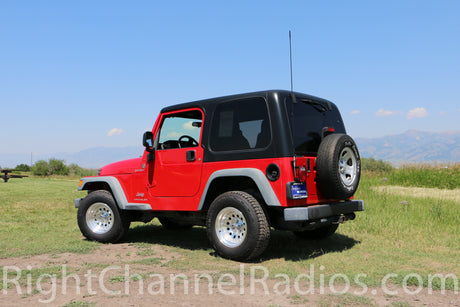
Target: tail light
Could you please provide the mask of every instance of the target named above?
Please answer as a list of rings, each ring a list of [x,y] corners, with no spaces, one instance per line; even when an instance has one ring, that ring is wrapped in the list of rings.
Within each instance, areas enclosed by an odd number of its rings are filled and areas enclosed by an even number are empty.
[[[326,137],[326,136],[335,132],[335,128],[331,127],[323,127],[322,130],[322,138]]]
[[[310,172],[310,162],[308,158],[302,157],[294,157],[292,163],[294,174],[294,182],[288,182],[286,186],[287,188],[287,198],[292,200],[303,199],[308,198],[308,195],[306,183],[309,170]]]
[[[305,157],[294,157],[293,162],[292,160],[293,171],[295,179],[295,181],[300,182],[306,182],[308,175],[310,171],[310,159],[309,159]]]
[[[305,166],[302,165],[296,168],[296,179],[297,179],[301,182],[306,182],[307,176],[307,172]]]

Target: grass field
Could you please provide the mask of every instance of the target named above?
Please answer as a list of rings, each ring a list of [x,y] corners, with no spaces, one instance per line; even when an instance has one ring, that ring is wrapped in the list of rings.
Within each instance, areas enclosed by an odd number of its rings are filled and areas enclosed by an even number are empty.
[[[378,286],[387,274],[393,274],[390,282],[396,285],[404,283],[418,285],[418,280],[413,278],[405,279],[408,274],[417,274],[422,277],[425,288],[430,284],[429,275],[453,273],[460,278],[460,165],[447,168],[408,167],[388,172],[364,172],[355,199],[364,199],[367,210],[357,214],[357,218],[340,226],[338,232],[329,239],[322,241],[301,241],[289,232],[273,231],[269,247],[257,262],[267,268],[272,276],[283,274],[294,277],[309,270],[312,266],[327,278],[338,272],[353,280],[358,274],[362,274],[359,280],[369,286]],[[5,184],[0,182],[0,258],[65,253],[89,253],[99,248],[101,244],[83,239],[77,225],[73,199],[83,197],[86,193],[77,191],[78,180],[65,178],[30,178],[14,179]],[[239,263],[215,257],[206,236],[205,228],[197,227],[185,232],[163,230],[156,220],[149,224],[133,223],[125,241],[137,247],[139,253],[145,252],[145,263],[158,263],[158,259],[149,254],[149,247],[156,245],[180,255],[163,265],[178,270],[208,270],[222,272],[238,272]],[[453,279],[446,279],[446,289],[455,289],[456,285]],[[433,280],[432,285],[434,289],[442,287],[441,281]]]

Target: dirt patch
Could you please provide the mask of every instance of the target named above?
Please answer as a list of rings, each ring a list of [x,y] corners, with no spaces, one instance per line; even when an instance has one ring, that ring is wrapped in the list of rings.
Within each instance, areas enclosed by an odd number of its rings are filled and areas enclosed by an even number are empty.
[[[331,287],[327,285],[319,286],[309,283],[307,276],[301,276],[296,280],[279,274],[274,278],[267,278],[263,264],[235,264],[234,268],[228,271],[217,270],[197,271],[192,267],[186,270],[179,270],[173,265],[174,261],[182,259],[182,255],[157,244],[144,246],[131,243],[104,245],[99,249],[89,254],[51,254],[28,257],[8,258],[0,259],[2,270],[2,280],[0,284],[0,306],[48,305],[55,306],[71,305],[78,306],[90,305],[101,306],[181,306],[292,306],[312,305],[331,306],[379,306],[394,305],[427,306],[460,306],[460,293],[453,291],[431,291],[413,287],[405,289],[389,286],[385,289],[351,286],[339,283]]]
[[[442,200],[449,200],[454,201],[460,203],[460,189],[450,190],[445,189],[429,188],[410,187],[392,186],[379,186],[375,187],[372,187],[375,191],[383,193],[388,193],[395,194],[403,196],[407,196],[421,198],[432,198]]]

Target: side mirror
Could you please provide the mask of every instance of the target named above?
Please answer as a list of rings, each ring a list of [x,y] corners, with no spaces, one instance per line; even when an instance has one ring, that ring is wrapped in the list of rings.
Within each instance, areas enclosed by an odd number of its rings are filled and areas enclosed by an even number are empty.
[[[147,152],[149,152],[148,157],[148,161],[150,161],[154,160],[154,151],[155,151],[153,147],[153,133],[150,131],[146,131],[143,135],[143,145],[146,149]]]
[[[153,149],[153,133],[150,131],[146,131],[143,135],[143,146],[146,147],[147,151],[149,151]]]

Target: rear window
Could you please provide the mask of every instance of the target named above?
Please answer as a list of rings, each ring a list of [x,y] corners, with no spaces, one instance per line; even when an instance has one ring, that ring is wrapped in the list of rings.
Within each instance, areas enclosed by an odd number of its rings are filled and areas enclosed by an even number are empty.
[[[334,128],[336,133],[345,133],[344,125],[340,114],[336,106],[324,100],[314,100],[307,98],[296,97],[296,103],[292,103],[292,99],[290,96],[286,98],[286,106],[296,155],[303,155],[316,156],[322,137],[322,131],[323,127],[327,127]]]

